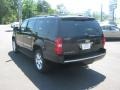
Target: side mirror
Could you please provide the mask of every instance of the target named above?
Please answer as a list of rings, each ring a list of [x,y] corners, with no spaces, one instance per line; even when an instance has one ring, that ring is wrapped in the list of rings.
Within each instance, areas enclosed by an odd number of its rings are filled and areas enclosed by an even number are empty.
[[[11,29],[12,28],[16,27],[16,24],[12,23],[11,25]]]
[[[15,27],[12,29],[16,32],[20,32],[21,31],[20,27]]]
[[[14,26],[15,25],[11,24],[11,28],[14,28]]]
[[[19,22],[14,22],[11,24],[11,28],[19,27],[20,26]]]

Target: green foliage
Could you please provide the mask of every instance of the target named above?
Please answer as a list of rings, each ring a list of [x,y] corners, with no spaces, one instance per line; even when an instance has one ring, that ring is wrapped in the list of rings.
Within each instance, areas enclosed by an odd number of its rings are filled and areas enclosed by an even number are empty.
[[[65,15],[70,14],[66,8],[63,4],[59,4],[58,6],[57,4],[57,14],[60,15]]]
[[[23,17],[22,15],[23,20],[27,18],[28,18],[38,15],[42,15],[47,14],[47,15],[51,14],[49,15],[54,14],[69,14],[69,13],[64,5],[60,4],[61,5],[58,5],[56,10],[53,10],[47,1],[48,0],[22,0],[22,13]],[[18,0],[0,0],[0,24],[3,23],[8,23],[16,21],[18,21]],[[98,20],[100,20],[100,12],[93,12],[92,14],[90,10],[89,10],[85,12],[85,15],[89,16],[93,16],[94,17]],[[103,20],[108,19],[108,16],[107,15],[103,13]]]
[[[0,2],[0,23],[8,23],[13,21],[17,19],[17,1],[15,0],[0,0],[1,4]]]
[[[23,14],[22,18],[24,19],[32,17],[37,15],[50,14],[54,14],[56,11],[52,9],[51,8],[51,7],[48,2],[47,2],[44,0],[38,0],[38,2],[35,0],[22,0],[22,14]],[[0,0],[0,24],[3,23],[8,23],[16,21],[18,21],[18,0]]]
[[[25,19],[33,16],[33,12],[34,6],[33,0],[24,0],[23,3],[22,8],[23,6],[23,19]],[[35,6],[36,6],[36,5],[35,4]]]
[[[51,8],[51,7],[48,2],[47,2],[44,0],[38,0],[37,5],[37,13],[38,15],[43,14],[54,14],[56,11],[52,9]]]
[[[1,4],[0,2],[0,23],[2,23],[2,20],[4,16],[5,14],[6,16],[8,9],[6,4],[5,6],[6,0],[0,0]]]

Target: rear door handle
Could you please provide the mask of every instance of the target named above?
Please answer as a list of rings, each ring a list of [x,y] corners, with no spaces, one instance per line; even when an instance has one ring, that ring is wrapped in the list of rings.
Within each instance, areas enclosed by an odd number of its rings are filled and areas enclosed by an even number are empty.
[[[30,39],[32,37],[28,36],[27,38]]]

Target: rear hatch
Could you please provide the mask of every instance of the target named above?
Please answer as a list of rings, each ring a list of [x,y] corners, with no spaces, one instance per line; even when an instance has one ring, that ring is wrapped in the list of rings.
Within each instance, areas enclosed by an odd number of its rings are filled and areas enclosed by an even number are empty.
[[[78,55],[86,53],[95,52],[101,49],[102,47],[103,49],[102,42],[102,38],[103,34],[101,29],[98,23],[94,19],[90,18],[81,18],[83,19],[77,18],[62,18],[60,21],[59,26],[59,30],[58,34],[60,35],[57,35],[63,39],[63,54],[66,55]]]

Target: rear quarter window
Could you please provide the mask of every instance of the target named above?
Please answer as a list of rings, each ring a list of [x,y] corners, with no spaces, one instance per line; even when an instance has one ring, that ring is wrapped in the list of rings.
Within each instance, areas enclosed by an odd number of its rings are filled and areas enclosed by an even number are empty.
[[[47,21],[46,24],[46,28],[48,31],[48,37],[52,40],[54,40],[55,36],[56,38],[58,27],[58,20],[55,18],[50,18],[45,21]]]
[[[48,30],[46,28],[46,22],[45,18],[40,18],[36,20],[36,25],[35,23],[36,31],[40,37],[46,37],[48,32]]]
[[[40,18],[42,19],[38,19],[36,22],[36,29],[39,35],[39,36],[47,38],[45,37],[47,37],[51,39],[54,39],[55,36],[57,31],[57,20],[53,18]]]

